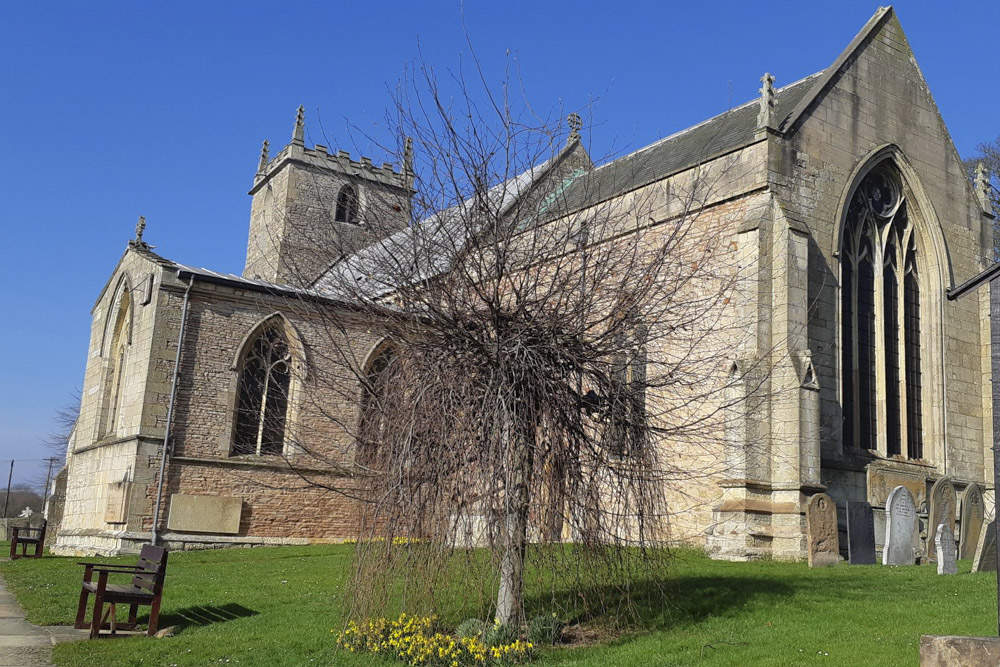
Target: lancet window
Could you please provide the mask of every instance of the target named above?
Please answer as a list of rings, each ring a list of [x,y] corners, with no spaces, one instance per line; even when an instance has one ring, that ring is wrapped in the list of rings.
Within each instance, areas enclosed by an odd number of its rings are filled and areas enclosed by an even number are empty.
[[[396,357],[395,350],[391,345],[383,345],[375,354],[368,366],[361,398],[361,410],[357,441],[358,445],[356,460],[360,465],[371,466],[376,462],[378,446],[386,439],[386,431],[390,417],[387,407],[387,393],[393,370],[393,363]]]
[[[288,409],[291,374],[291,360],[288,341],[278,320],[264,326],[255,337],[246,343],[246,351],[239,370],[238,397],[236,420],[232,450],[233,455],[279,455],[283,454]]]
[[[920,459],[923,455],[923,440],[921,394],[920,299],[917,240],[898,173],[886,163],[868,174],[854,191],[845,222],[841,252],[841,351],[843,415],[843,440],[845,447],[875,451],[883,455]]]
[[[124,391],[126,363],[131,342],[132,324],[132,303],[131,294],[126,283],[123,283],[113,324],[111,341],[108,350],[109,363],[105,396],[105,413],[103,422],[102,437],[113,436],[117,431]]]
[[[619,348],[612,359],[610,371],[610,389],[607,401],[607,425],[606,436],[610,453],[619,457],[628,456],[641,450],[645,439],[647,374],[648,356],[646,346],[647,328],[634,317],[629,316],[629,327],[619,335]]]
[[[335,216],[335,221],[340,222],[357,223],[359,210],[357,191],[351,185],[344,185],[340,190],[337,197]]]

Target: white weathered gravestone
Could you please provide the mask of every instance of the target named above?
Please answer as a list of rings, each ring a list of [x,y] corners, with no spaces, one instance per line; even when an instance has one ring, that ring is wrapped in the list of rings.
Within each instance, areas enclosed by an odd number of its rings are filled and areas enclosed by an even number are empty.
[[[996,520],[984,525],[977,547],[972,570],[973,572],[992,571],[996,571],[997,567],[997,561]]]
[[[959,559],[973,559],[985,519],[985,507],[982,489],[978,484],[973,483],[966,487],[961,499],[961,523],[959,533]]]
[[[821,567],[835,565],[839,562],[839,539],[836,508],[835,504],[827,494],[819,493],[809,498],[806,509],[806,516],[808,543],[808,567]]]
[[[890,493],[886,503],[886,539],[883,554],[883,565],[913,565],[915,561],[914,556],[914,544],[916,532],[916,509],[913,497],[907,488],[898,485]]]
[[[927,544],[926,549],[928,557],[932,561],[936,559],[935,550],[935,539],[937,526],[942,523],[947,523],[953,536],[955,532],[955,519],[957,500],[954,485],[950,477],[942,477],[933,484],[930,495],[929,521],[927,535]]]
[[[937,558],[937,571],[939,575],[950,574],[957,574],[957,549],[954,536],[947,522],[943,522],[938,525],[935,536],[935,542]]]

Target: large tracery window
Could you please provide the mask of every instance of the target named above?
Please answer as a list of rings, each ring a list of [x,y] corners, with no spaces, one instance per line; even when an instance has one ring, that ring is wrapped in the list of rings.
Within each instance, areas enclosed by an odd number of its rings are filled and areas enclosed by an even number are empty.
[[[855,190],[846,218],[841,251],[841,361],[843,384],[843,440],[845,448],[873,450],[887,456],[904,456],[917,460],[923,457],[920,352],[920,301],[916,237],[898,175],[888,164],[883,164],[868,174]]]
[[[279,455],[283,454],[291,373],[288,341],[278,321],[268,323],[253,339],[247,342],[246,352],[239,373],[238,398],[234,440],[232,453],[236,455],[254,454],[261,455]]]
[[[124,391],[126,363],[131,342],[132,324],[132,303],[131,294],[127,284],[123,283],[113,324],[111,341],[108,350],[109,370],[105,396],[105,408],[101,437],[109,437],[115,435],[118,430]]]

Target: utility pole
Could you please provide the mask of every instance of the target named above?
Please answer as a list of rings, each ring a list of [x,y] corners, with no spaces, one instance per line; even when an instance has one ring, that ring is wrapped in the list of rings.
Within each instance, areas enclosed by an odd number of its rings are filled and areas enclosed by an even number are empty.
[[[10,470],[8,480],[6,496],[4,505],[3,518],[7,518],[7,513],[9,502],[14,464],[15,461],[12,458],[10,465]]]

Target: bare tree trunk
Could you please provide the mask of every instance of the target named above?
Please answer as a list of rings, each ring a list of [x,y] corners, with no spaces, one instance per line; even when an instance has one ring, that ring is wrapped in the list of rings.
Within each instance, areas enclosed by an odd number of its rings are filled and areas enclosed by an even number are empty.
[[[532,466],[532,448],[527,435],[514,410],[506,405],[501,407],[503,414],[505,441],[512,443],[509,473],[507,481],[507,499],[505,505],[503,554],[499,572],[499,587],[497,597],[496,620],[504,624],[513,625],[519,621],[519,615],[522,611],[523,577],[529,506],[529,489],[528,484]]]

